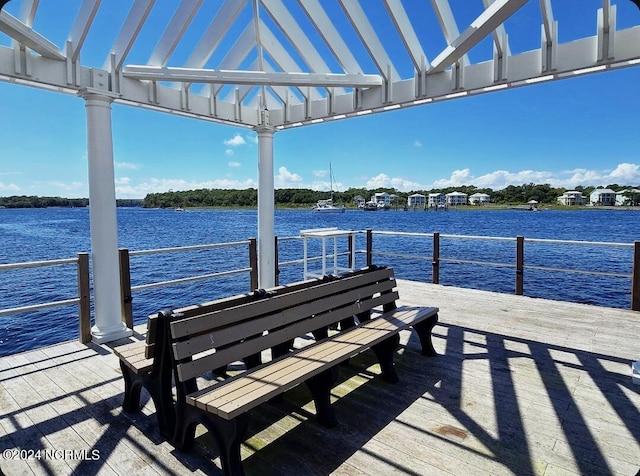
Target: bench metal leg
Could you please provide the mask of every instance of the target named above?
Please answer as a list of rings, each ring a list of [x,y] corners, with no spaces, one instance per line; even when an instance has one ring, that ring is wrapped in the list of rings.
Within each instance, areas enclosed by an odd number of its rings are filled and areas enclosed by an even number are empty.
[[[140,407],[140,397],[142,385],[143,383],[141,378],[130,370],[128,366],[120,359],[120,367],[122,372],[124,383],[124,393],[123,410],[129,413],[133,413],[138,411]]]
[[[432,339],[432,331],[438,320],[438,315],[435,314],[418,323],[413,325],[413,327],[417,334],[420,340],[423,356],[436,356],[438,355],[433,346]]]
[[[173,433],[175,422],[174,404],[171,389],[170,375],[161,377],[154,377],[152,373],[136,374],[130,370],[121,359],[120,364],[125,385],[123,405],[122,406],[124,411],[130,413],[134,413],[140,410],[140,403],[141,391],[143,387],[147,389],[156,409],[156,417],[161,435],[165,438],[170,438]]]
[[[277,345],[272,348],[272,359],[275,359],[284,355],[288,354],[293,347],[294,341],[290,340],[283,343]]]
[[[194,445],[196,425],[203,424],[212,435],[219,449],[223,473],[230,476],[241,476],[245,474],[242,466],[240,449],[248,426],[248,418],[245,413],[231,420],[226,420],[214,415],[205,412],[200,409],[184,403],[179,410],[175,434],[173,440],[173,445],[183,451],[188,451]]]
[[[395,352],[399,345],[399,336],[397,333],[372,347],[372,349],[378,359],[381,369],[381,378],[386,381],[392,383],[400,382],[395,369],[393,360]]]
[[[330,394],[332,388],[338,378],[338,369],[334,366],[309,379],[305,382],[312,395],[316,409],[316,417],[319,424],[330,428],[335,427],[338,423],[333,409],[331,405]]]

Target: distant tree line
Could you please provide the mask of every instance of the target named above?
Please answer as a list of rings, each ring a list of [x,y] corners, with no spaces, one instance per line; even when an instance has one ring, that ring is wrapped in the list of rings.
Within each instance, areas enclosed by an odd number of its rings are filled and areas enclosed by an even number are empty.
[[[0,197],[0,207],[9,208],[37,208],[60,207],[85,207],[89,205],[89,198],[74,198],[52,197],[24,196],[18,196]],[[117,206],[122,207],[139,207],[143,205],[143,200],[139,199],[116,199]]]
[[[334,192],[334,203],[354,206],[356,196],[360,196],[367,200],[376,193],[385,192],[397,196],[396,204],[401,207],[406,203],[408,196],[415,194],[462,192],[470,196],[475,193],[485,193],[491,196],[491,203],[506,205],[525,204],[531,200],[535,200],[541,204],[556,205],[558,197],[569,189],[552,187],[548,184],[536,184],[530,183],[518,186],[510,185],[500,190],[463,185],[463,186],[405,192],[400,192],[394,188],[350,188],[342,192]],[[185,191],[174,191],[147,194],[144,199],[117,199],[117,206],[122,207],[172,208],[181,207],[242,207],[255,208],[257,204],[257,190],[253,188],[243,190],[233,189],[201,189]],[[89,206],[89,198],[40,197],[39,196],[21,196],[0,197],[0,207],[9,208],[83,207]],[[310,207],[318,201],[329,197],[329,192],[295,188],[287,188],[274,190],[275,205],[286,207]],[[611,184],[606,187],[578,186],[572,189],[580,192],[587,197],[597,188],[606,188],[616,191],[637,188],[632,186],[623,186],[616,184]]]
[[[557,198],[566,192],[567,188],[556,188],[546,184],[536,184],[530,183],[518,186],[510,185],[500,190],[465,185],[461,186],[427,190],[418,190],[407,192],[400,192],[393,188],[350,188],[342,192],[334,192],[334,202],[338,204],[354,205],[356,196],[360,196],[368,200],[375,193],[386,192],[397,196],[397,202],[401,207],[410,195],[417,193],[425,195],[432,193],[448,193],[456,191],[471,195],[475,193],[485,193],[491,196],[491,202],[495,204],[511,205],[524,204],[534,199],[541,204],[557,205]],[[143,206],[151,208],[200,207],[257,207],[257,190],[253,188],[243,190],[229,189],[201,189],[186,191],[174,191],[148,194],[143,201]],[[329,192],[295,188],[275,189],[274,196],[276,206],[302,207],[310,207],[318,201],[329,197]],[[570,190],[581,191],[587,198],[596,187],[592,186],[578,186]],[[632,188],[632,186],[621,186],[617,184],[612,184],[605,187],[616,191]]]

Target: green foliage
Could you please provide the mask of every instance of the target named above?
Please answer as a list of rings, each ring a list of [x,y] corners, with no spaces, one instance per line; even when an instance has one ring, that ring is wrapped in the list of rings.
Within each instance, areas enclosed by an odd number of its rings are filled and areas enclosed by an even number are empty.
[[[0,197],[0,207],[9,208],[36,208],[59,207],[85,207],[89,205],[89,199],[85,198],[79,198],[73,199],[58,197],[49,197],[27,196],[18,196]],[[120,199],[116,200],[118,207],[137,207],[142,206],[143,201],[138,199]]]
[[[376,193],[384,192],[397,196],[395,202],[397,206],[402,206],[406,203],[408,196],[417,193],[425,195],[432,193],[448,193],[456,191],[471,195],[475,193],[485,193],[491,196],[491,203],[501,205],[510,205],[525,204],[531,200],[536,200],[539,204],[555,205],[558,198],[568,189],[552,187],[548,184],[536,184],[531,183],[518,186],[510,185],[503,189],[495,191],[489,188],[481,188],[471,185],[428,190],[415,190],[408,192],[400,192],[393,188],[379,188],[371,190],[364,188],[350,188],[342,192],[334,192],[334,202],[349,207],[355,207],[355,197],[359,195],[368,200]],[[185,191],[172,191],[148,194],[143,200],[129,199],[117,199],[117,206],[129,207],[142,206],[149,208],[204,207],[257,208],[257,190],[253,188],[243,190],[231,189],[201,189]],[[88,198],[72,199],[56,197],[20,196],[0,197],[0,207],[11,208],[80,207],[86,207],[89,203]],[[291,188],[274,190],[274,205],[284,207],[312,207],[318,200],[329,198],[329,192],[306,189]],[[596,187],[579,185],[573,189],[588,197]],[[637,188],[633,186],[622,186],[615,183],[605,187],[615,191]],[[637,203],[640,197],[630,196],[630,202]]]

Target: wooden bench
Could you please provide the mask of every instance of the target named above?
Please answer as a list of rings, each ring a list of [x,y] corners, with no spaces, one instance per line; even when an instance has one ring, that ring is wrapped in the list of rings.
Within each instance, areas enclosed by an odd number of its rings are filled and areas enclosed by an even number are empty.
[[[263,298],[188,318],[177,313],[169,318],[168,342],[176,384],[176,430],[172,441],[178,449],[188,450],[194,442],[196,424],[203,424],[211,433],[219,446],[224,474],[243,474],[240,449],[247,426],[247,412],[304,381],[311,391],[319,423],[331,427],[337,423],[330,401],[330,391],[337,378],[337,364],[369,348],[375,352],[381,367],[381,378],[391,382],[399,381],[392,362],[399,342],[399,332],[411,326],[415,329],[420,339],[423,355],[436,355],[431,340],[431,332],[437,321],[438,308],[396,307],[397,291],[392,269],[372,267],[341,277],[313,281],[300,288],[280,293],[275,289]],[[256,354],[274,347],[274,359],[230,378],[199,389],[196,380],[214,369],[228,365],[248,355]],[[316,342],[299,349],[293,349],[294,338],[312,333]],[[342,326],[340,332],[328,331],[338,323]]]
[[[162,350],[167,342],[165,321],[170,316],[178,315],[186,319],[204,315],[210,315],[216,311],[241,305],[267,297],[269,292],[262,290],[256,290],[250,293],[221,299],[171,310],[164,310],[148,317],[145,340],[121,345],[113,348],[113,352],[119,359],[124,382],[123,410],[129,413],[134,413],[140,410],[141,389],[146,388],[155,406],[159,430],[162,436],[169,439],[173,436],[175,425],[175,415],[172,391],[172,365],[170,359],[170,353]],[[312,286],[315,282],[304,282],[293,285],[275,287],[271,291],[282,295]],[[248,369],[260,364],[258,353],[241,357]],[[213,372],[224,376],[226,368],[222,366]]]

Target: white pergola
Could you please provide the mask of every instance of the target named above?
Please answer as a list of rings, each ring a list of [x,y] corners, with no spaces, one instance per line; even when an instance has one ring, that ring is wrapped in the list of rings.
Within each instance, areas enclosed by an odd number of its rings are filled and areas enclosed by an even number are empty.
[[[559,42],[560,23],[553,15],[552,0],[116,0],[67,0],[61,1],[11,0],[0,10],[0,80],[80,96],[86,104],[95,314],[94,341],[107,342],[130,333],[121,323],[113,149],[111,129],[111,103],[116,103],[253,129],[259,139],[258,235],[259,287],[274,285],[274,213],[273,138],[276,131],[447,100],[638,65],[640,61],[640,11],[628,0],[558,0],[591,18],[590,35]],[[529,26],[531,48],[517,51],[508,34],[512,23]],[[634,16],[630,26],[617,28],[618,8]],[[47,18],[61,19],[53,30]],[[520,27],[512,27],[513,38],[522,34]]]

